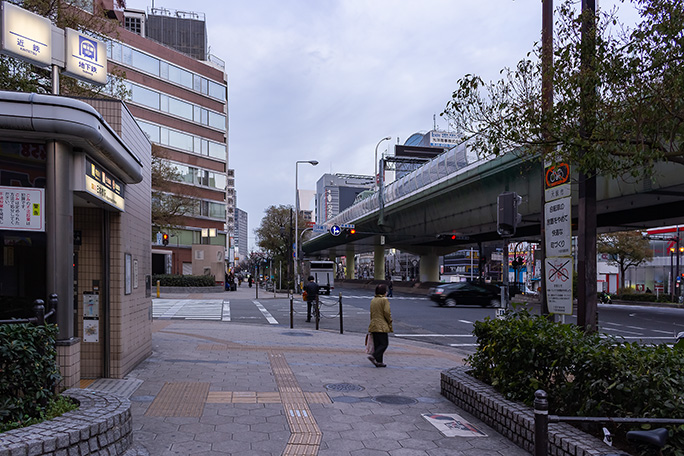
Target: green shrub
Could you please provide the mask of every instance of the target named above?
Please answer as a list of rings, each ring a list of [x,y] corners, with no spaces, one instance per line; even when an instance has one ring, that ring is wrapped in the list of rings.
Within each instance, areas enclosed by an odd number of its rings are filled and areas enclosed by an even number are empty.
[[[62,380],[56,360],[55,338],[58,332],[57,325],[36,326],[25,324],[11,324],[9,325],[0,325],[0,423],[21,422],[40,417],[48,403],[55,398],[55,386]]]
[[[638,302],[672,302],[670,294],[661,294],[657,296],[653,293],[641,293],[637,294],[633,293],[631,294],[619,295],[618,299],[627,301]]]
[[[26,418],[22,421],[11,421],[0,423],[0,433],[13,429],[24,427],[39,423],[43,421],[52,419],[62,415],[67,412],[77,409],[80,405],[67,396],[58,396],[49,402],[47,406],[40,416],[35,418]]]
[[[214,276],[203,275],[199,276],[185,275],[171,275],[164,274],[160,275],[152,275],[152,285],[154,288],[159,280],[160,282],[160,286],[187,287],[207,287],[216,285]]]
[[[474,333],[477,337],[479,348],[467,360],[474,376],[492,385],[509,399],[532,405],[535,390],[543,389],[548,393],[551,413],[561,415],[684,418],[684,346],[684,342],[673,349],[664,344],[655,346],[630,343],[612,337],[602,338],[597,334],[585,334],[578,326],[551,322],[546,317],[532,316],[524,311],[511,313],[504,319],[489,319],[475,324]],[[684,448],[684,426],[671,426],[672,434],[663,454],[681,456],[676,448]],[[623,425],[616,433],[622,436],[632,425]]]

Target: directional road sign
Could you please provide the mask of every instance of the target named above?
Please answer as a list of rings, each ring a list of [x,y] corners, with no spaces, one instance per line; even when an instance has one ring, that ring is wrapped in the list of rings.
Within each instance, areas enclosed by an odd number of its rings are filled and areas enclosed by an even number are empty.
[[[339,236],[341,233],[341,228],[337,225],[333,225],[330,229],[330,234],[334,236]]]

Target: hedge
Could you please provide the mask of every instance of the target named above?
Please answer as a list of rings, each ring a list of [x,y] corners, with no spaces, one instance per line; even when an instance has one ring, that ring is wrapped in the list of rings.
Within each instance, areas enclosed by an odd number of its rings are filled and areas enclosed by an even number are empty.
[[[199,276],[185,275],[173,275],[161,274],[152,276],[152,285],[156,286],[157,281],[160,281],[160,286],[179,287],[207,287],[216,285],[214,276],[203,275]]]
[[[56,387],[61,378],[56,356],[55,340],[58,333],[58,326],[49,324],[40,326],[25,324],[8,324],[0,326],[0,423],[19,422],[39,418],[50,401],[56,398]]]
[[[543,316],[531,316],[527,311],[511,312],[503,319],[488,319],[475,323],[474,331],[479,347],[467,360],[475,377],[492,385],[509,399],[532,405],[536,389],[543,389],[549,394],[550,412],[557,415],[684,418],[684,341],[672,348],[665,345],[643,345],[612,337],[602,337],[595,333],[585,333],[578,326],[552,322]],[[662,454],[680,456],[684,454],[684,426],[671,426],[671,436]],[[634,425],[620,425],[611,429],[617,436],[622,436]]]

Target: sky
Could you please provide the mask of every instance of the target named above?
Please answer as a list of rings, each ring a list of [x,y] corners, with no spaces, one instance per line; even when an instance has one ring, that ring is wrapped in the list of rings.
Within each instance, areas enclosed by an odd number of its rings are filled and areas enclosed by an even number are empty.
[[[395,143],[403,144],[413,133],[431,131],[435,125],[445,131],[449,126],[440,116],[462,76],[476,73],[486,81],[499,79],[499,70],[517,65],[541,38],[541,0],[263,0],[235,1],[127,0],[127,8],[146,9],[152,7],[205,13],[210,52],[227,63],[229,108],[229,167],[235,170],[237,206],[249,214],[249,250],[256,249],[254,233],[269,205],[295,205],[295,169],[298,165],[298,189],[315,190],[317,180],[325,173],[373,175],[375,147],[381,139],[390,135],[393,140],[380,143],[379,156]],[[613,5],[615,0],[600,0],[601,9]],[[319,165],[297,164],[299,160],[317,160]]]

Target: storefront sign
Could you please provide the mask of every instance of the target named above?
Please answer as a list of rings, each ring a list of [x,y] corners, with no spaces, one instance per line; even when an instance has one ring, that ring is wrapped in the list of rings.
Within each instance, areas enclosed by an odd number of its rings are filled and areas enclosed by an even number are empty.
[[[64,73],[75,78],[88,82],[103,85],[107,83],[107,56],[106,47],[104,43],[75,30],[67,28],[66,31],[66,56],[65,54],[66,65]]]
[[[89,160],[86,160],[86,166],[85,185],[88,192],[111,205],[116,207],[124,212],[125,205],[124,192],[125,188],[123,184],[106,171]]]
[[[546,289],[548,308],[549,313],[554,314],[562,314],[571,315],[573,298],[572,293],[572,283],[573,261],[572,257],[560,257],[562,258],[547,257],[545,261],[546,283]]]
[[[41,67],[49,67],[52,62],[52,47],[51,43],[52,31],[52,25],[49,19],[38,15],[5,1],[2,5],[2,53],[7,54]]]
[[[0,187],[0,229],[22,231],[34,231],[41,232],[45,231],[44,189],[38,188],[12,187]]]

